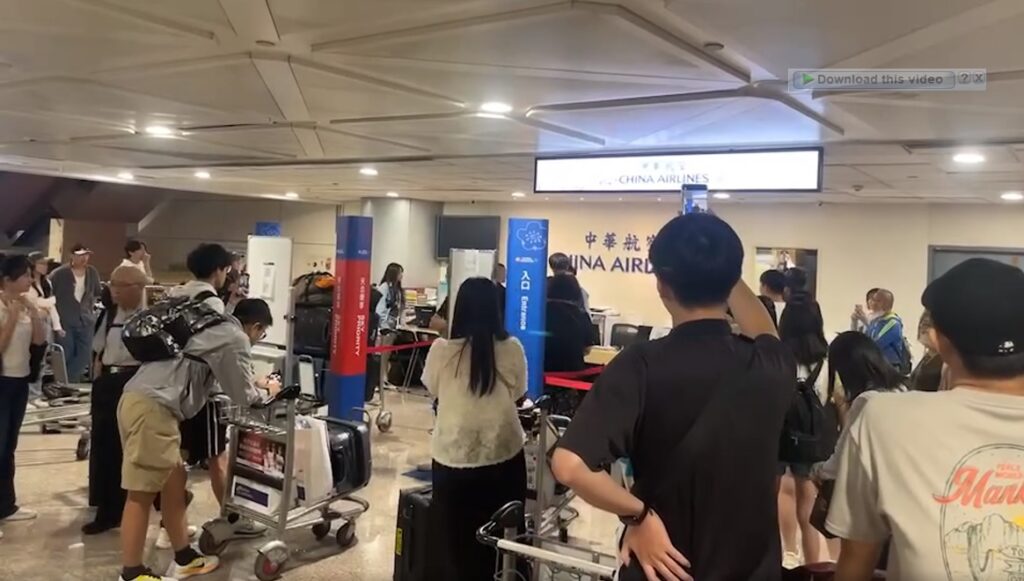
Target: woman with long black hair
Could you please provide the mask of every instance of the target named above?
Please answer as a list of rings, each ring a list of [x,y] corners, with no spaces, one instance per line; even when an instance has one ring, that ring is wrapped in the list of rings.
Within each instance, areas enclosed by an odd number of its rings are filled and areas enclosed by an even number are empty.
[[[455,301],[450,340],[439,339],[432,345],[425,364],[423,383],[438,401],[438,413],[432,440],[433,514],[437,543],[431,578],[470,581],[489,579],[494,575],[495,552],[476,541],[474,532],[496,511],[511,500],[524,501],[526,493],[526,470],[523,449],[523,433],[517,414],[516,402],[525,395],[527,388],[525,352],[518,340],[509,336],[502,326],[497,293],[493,282],[484,278],[470,278],[461,285]]]
[[[835,449],[841,449],[847,434],[847,428],[859,414],[870,398],[881,392],[906,391],[903,377],[886,359],[877,344],[865,334],[855,331],[840,333],[833,341],[829,349],[829,373],[828,392],[839,413],[839,422],[842,429]],[[814,465],[813,476],[818,480],[835,480],[838,469],[838,455],[834,453],[827,461]]]
[[[38,309],[33,301],[25,296],[31,287],[33,265],[25,256],[9,256],[0,260],[0,522],[36,519],[36,513],[18,506],[16,502],[15,485],[15,454],[19,435],[26,412],[29,394],[29,385],[39,374],[42,350],[46,344],[45,329]]]
[[[402,286],[402,281],[405,269],[399,263],[390,263],[387,267],[379,285],[376,289],[381,293],[381,297],[374,309],[380,321],[380,329],[394,329],[401,323],[401,316],[405,306],[404,290]]]
[[[819,397],[824,397],[824,368],[829,346],[824,335],[823,322],[818,304],[805,292],[795,292],[790,295],[778,324],[780,341],[789,348],[797,364],[797,376],[795,380],[812,388]],[[820,556],[821,538],[809,521],[817,495],[817,487],[810,477],[812,464],[780,463],[779,468],[780,478],[792,477],[795,502],[780,502],[780,524],[792,523],[793,513],[784,515],[783,511],[792,511],[794,503],[796,523],[801,532],[801,542],[804,560],[809,563],[817,562]],[[783,526],[783,547],[788,561],[796,560],[788,555],[796,552],[791,526]]]

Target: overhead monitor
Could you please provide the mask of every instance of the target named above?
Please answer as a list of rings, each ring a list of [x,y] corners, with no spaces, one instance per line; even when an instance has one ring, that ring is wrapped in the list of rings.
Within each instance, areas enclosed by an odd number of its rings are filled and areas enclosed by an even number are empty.
[[[436,257],[440,260],[448,259],[452,249],[492,250],[497,250],[499,241],[501,226],[501,219],[497,216],[468,216],[442,215],[437,218]]]
[[[713,191],[752,192],[821,192],[823,153],[822,147],[809,148],[715,152],[693,152],[669,154],[640,154],[537,158],[535,164],[534,191],[538,193],[646,193],[679,192],[685,184],[701,184]]]

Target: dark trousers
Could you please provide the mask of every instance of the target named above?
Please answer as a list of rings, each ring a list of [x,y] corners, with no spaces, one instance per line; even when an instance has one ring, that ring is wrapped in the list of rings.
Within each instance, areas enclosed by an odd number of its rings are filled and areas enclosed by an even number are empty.
[[[91,403],[92,426],[91,430],[92,440],[89,469],[89,493],[90,505],[97,506],[96,521],[108,523],[119,522],[127,495],[121,486],[122,447],[117,420],[117,407],[125,386],[134,374],[133,372],[113,374],[105,372],[98,377],[93,385]]]
[[[475,468],[452,468],[433,461],[433,483],[432,518],[437,544],[433,557],[439,561],[429,568],[436,573],[436,578],[448,581],[480,581],[492,579],[495,573],[496,551],[476,541],[476,531],[491,518],[496,511],[511,501],[526,501],[526,470],[524,453],[520,452],[513,459],[499,464]]]
[[[0,520],[17,512],[15,485],[15,455],[19,435],[25,415],[28,401],[29,383],[28,378],[13,378],[0,376]]]

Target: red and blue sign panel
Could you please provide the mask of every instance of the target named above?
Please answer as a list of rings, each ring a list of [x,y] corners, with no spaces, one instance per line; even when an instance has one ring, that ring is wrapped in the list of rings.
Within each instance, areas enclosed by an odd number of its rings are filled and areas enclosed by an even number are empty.
[[[528,380],[528,393],[533,400],[543,394],[544,384],[544,351],[546,335],[546,293],[548,237],[548,221],[543,219],[511,218],[508,225],[506,303],[506,329],[522,343],[527,360]]]
[[[363,407],[366,381],[366,371],[368,342],[372,232],[372,218],[359,216],[337,217],[336,230],[337,236],[335,270],[336,280],[334,290],[332,321],[333,335],[331,345],[330,371],[325,392],[331,418],[362,420],[362,413],[356,410]]]

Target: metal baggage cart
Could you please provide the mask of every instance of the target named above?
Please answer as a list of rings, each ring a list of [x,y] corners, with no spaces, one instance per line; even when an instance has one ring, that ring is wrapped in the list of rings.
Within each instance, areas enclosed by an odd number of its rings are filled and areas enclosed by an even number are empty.
[[[495,549],[497,553],[494,579],[498,581],[594,581],[613,580],[617,571],[617,562],[614,556],[571,545],[533,534],[517,535],[517,527],[524,517],[524,508],[521,502],[511,502],[501,509],[477,531],[477,541]],[[518,565],[523,562],[529,566],[523,568]]]
[[[532,406],[519,411],[520,420],[527,438],[524,448],[527,464],[528,497],[526,509],[528,530],[540,537],[550,537],[557,534],[559,540],[564,543],[568,541],[568,527],[580,514],[568,505],[575,499],[575,493],[556,482],[550,467],[550,454],[559,438],[571,421],[568,417],[549,414],[551,402],[550,396],[542,396]]]
[[[335,534],[336,541],[341,548],[349,548],[356,540],[356,520],[370,508],[369,503],[347,491],[343,493],[332,493],[296,508],[291,507],[296,491],[294,478],[296,439],[296,418],[323,406],[323,402],[308,394],[303,394],[298,384],[283,389],[277,395],[261,405],[253,408],[229,404],[222,406],[230,432],[227,480],[231,488],[225,500],[219,517],[206,523],[199,540],[199,548],[206,555],[220,555],[235,537],[229,515],[237,515],[267,526],[269,530],[269,539],[258,548],[254,572],[259,581],[267,581],[278,578],[290,556],[290,549],[283,539],[286,531],[309,526],[318,541],[331,533],[333,520],[345,521]],[[276,507],[264,513],[239,503],[234,493],[240,440],[243,433],[253,434],[284,447],[284,458],[281,467],[281,495]],[[350,506],[344,510],[335,510],[332,505],[343,502]]]
[[[54,375],[54,384],[44,386],[44,398],[36,402],[27,409],[23,426],[38,426],[44,434],[61,433],[65,430],[80,430],[79,439],[75,451],[76,459],[81,461],[89,457],[91,442],[90,426],[91,388],[88,384],[69,384],[64,349],[58,344],[52,343],[48,346],[45,362]]]

